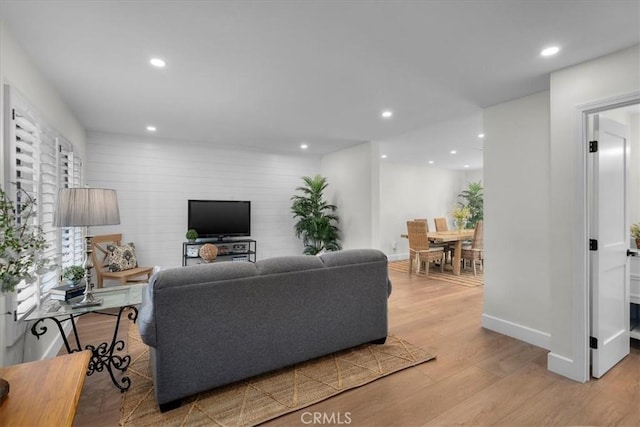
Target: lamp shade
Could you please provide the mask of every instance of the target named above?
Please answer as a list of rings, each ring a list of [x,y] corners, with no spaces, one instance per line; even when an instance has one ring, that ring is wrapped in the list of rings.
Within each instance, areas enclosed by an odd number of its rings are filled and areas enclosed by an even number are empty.
[[[57,227],[74,227],[108,225],[114,225],[120,223],[119,211],[116,190],[95,188],[67,188],[59,190],[53,225]]]

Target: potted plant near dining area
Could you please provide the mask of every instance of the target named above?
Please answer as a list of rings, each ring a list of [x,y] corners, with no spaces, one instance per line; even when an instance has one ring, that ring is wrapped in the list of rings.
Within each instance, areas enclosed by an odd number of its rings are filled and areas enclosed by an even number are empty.
[[[457,196],[465,201],[459,203],[460,206],[469,208],[469,215],[466,219],[466,224],[467,228],[474,228],[477,221],[484,220],[483,215],[483,187],[481,181],[476,182],[469,182],[468,187]]]
[[[470,209],[465,206],[458,206],[453,209],[452,214],[453,219],[457,230],[461,230],[465,228],[468,219],[471,215]]]
[[[631,230],[630,228],[631,233],[631,237],[635,239],[636,246],[639,250],[640,248],[640,223],[636,223],[631,225]]]

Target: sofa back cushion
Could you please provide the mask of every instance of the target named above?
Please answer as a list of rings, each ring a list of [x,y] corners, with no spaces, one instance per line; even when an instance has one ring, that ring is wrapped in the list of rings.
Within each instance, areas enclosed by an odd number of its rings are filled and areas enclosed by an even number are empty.
[[[318,257],[312,256],[281,256],[258,261],[256,263],[256,269],[259,275],[265,275],[287,273],[299,271],[323,268],[324,266],[323,262]]]
[[[296,295],[300,291],[299,301],[306,306],[314,301],[338,301],[353,288],[356,296],[361,285],[368,289],[373,281],[382,279],[388,283],[383,292],[390,295],[391,286],[386,276],[386,257],[382,252],[371,249],[358,249],[328,253],[318,256],[290,256],[269,258],[256,263],[244,262],[222,262],[161,270],[153,276],[143,296],[143,301],[138,318],[139,329],[144,342],[152,347],[156,346],[158,322],[156,310],[175,316],[181,320],[195,313],[220,312],[228,309],[232,312],[223,317],[231,318],[234,314],[236,305],[246,312],[259,313],[265,304],[277,311],[286,305],[286,301],[291,299],[294,306]],[[331,317],[331,311],[338,308],[328,305],[317,308]],[[380,288],[375,286],[363,293],[379,292]],[[181,333],[190,328],[188,326],[175,328]],[[371,264],[372,269],[361,270],[365,264]],[[278,306],[280,298],[284,305]],[[383,321],[386,326],[386,312]],[[254,302],[257,306],[252,308]]]
[[[332,267],[381,261],[387,261],[385,254],[377,250],[371,249],[351,249],[349,250],[345,250],[334,252],[326,252],[319,256],[319,258],[325,267]]]
[[[178,287],[188,285],[230,280],[254,276],[258,274],[255,264],[248,262],[218,262],[216,263],[201,264],[187,267],[179,267],[162,270],[157,273],[151,281],[149,286],[159,289],[170,287]]]

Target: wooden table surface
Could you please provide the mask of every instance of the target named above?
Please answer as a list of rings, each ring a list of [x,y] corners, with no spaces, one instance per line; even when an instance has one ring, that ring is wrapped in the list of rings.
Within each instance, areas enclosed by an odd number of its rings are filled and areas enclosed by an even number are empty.
[[[10,383],[10,391],[8,396],[0,406],[0,426],[72,426],[91,355],[91,351],[82,351],[39,361],[31,362],[0,368],[0,376]]]

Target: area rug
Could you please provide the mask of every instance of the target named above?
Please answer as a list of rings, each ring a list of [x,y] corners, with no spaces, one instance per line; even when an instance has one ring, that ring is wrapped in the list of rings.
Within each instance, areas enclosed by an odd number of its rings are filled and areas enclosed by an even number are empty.
[[[132,382],[131,388],[123,394],[120,421],[120,426],[253,426],[314,404],[348,390],[361,386],[399,371],[435,359],[434,355],[393,335],[389,335],[384,345],[367,344],[323,357],[186,398],[180,408],[160,414],[155,399],[149,367],[149,349],[140,339],[136,324],[131,324],[128,337],[128,350],[133,359],[127,373]]]
[[[429,280],[439,280],[464,286],[471,287],[482,286],[484,282],[483,273],[478,267],[477,274],[474,277],[472,269],[462,269],[460,276],[454,275],[451,270],[447,270],[447,266],[445,266],[445,271],[441,273],[439,268],[431,266],[429,270],[429,276],[422,274],[416,276]],[[388,267],[391,270],[401,272],[408,273],[409,260],[402,260],[397,261],[389,262]]]

